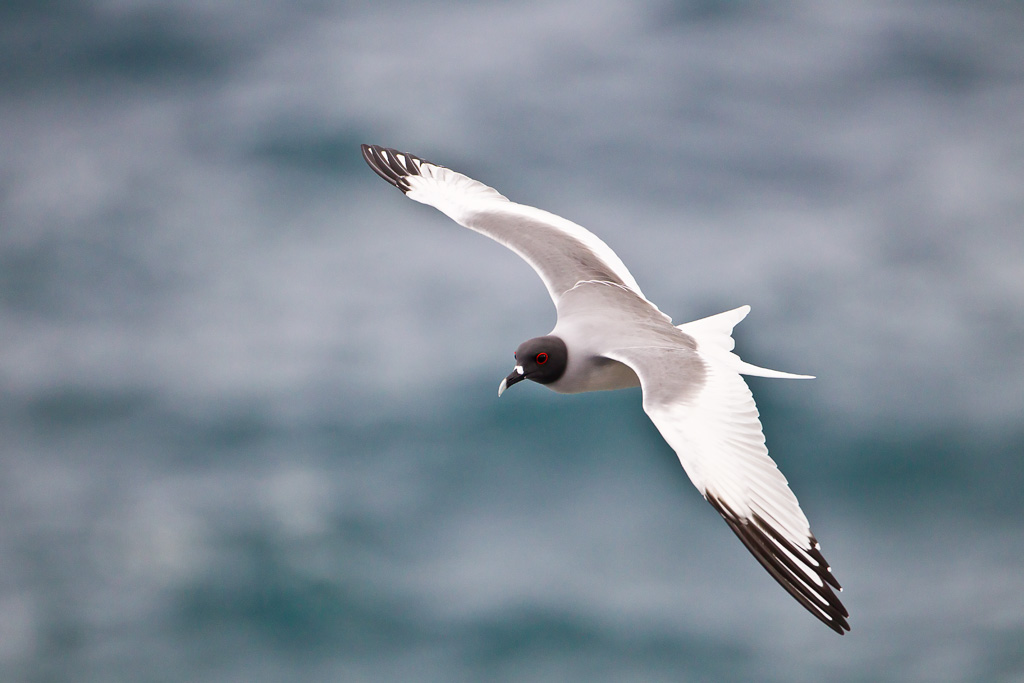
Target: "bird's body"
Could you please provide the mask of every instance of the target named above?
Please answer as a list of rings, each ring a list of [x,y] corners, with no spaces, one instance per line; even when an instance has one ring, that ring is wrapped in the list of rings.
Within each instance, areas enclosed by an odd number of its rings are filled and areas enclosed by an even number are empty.
[[[640,385],[639,377],[629,366],[603,355],[605,345],[627,346],[636,342],[630,334],[634,328],[629,324],[650,317],[642,302],[633,310],[616,307],[611,315],[600,315],[592,309],[571,306],[579,298],[620,300],[632,303],[638,299],[634,293],[618,285],[595,281],[578,284],[563,296],[569,310],[576,308],[579,312],[561,315],[550,335],[563,339],[567,347],[572,350],[564,376],[548,386],[558,393],[574,393],[635,387]],[[681,337],[685,336],[665,321],[652,321],[666,333]]]
[[[604,242],[579,225],[540,209],[511,202],[494,189],[451,170],[392,149],[363,145],[363,156],[374,171],[416,201],[434,206],[460,224],[494,239],[521,255],[541,276],[557,308],[557,322],[550,334],[525,341],[516,351],[516,369],[500,383],[499,392],[526,378],[564,394],[642,386],[644,409],[679,458],[689,478],[764,567],[805,608],[839,634],[849,630],[848,613],[832,589],[841,590],[821,552],[795,496],[767,452],[756,406],[741,374],[771,377],[806,378],[749,365],[733,353],[732,328],[750,311],[747,306],[678,326],[645,297],[623,262]]]

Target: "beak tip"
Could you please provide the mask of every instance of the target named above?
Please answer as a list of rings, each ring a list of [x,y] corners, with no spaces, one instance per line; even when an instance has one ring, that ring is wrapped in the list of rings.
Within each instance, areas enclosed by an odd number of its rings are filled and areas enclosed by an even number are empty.
[[[514,369],[514,371],[501,381],[498,391],[498,396],[500,397],[508,387],[525,379],[525,372],[523,366],[517,365]]]

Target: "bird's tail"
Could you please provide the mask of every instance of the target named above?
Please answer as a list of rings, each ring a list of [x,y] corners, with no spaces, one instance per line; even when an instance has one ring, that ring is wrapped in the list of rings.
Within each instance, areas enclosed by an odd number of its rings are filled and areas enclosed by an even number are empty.
[[[737,372],[748,375],[773,378],[812,379],[814,376],[788,373],[759,367],[745,362],[732,352],[735,346],[731,331],[750,311],[750,307],[745,305],[735,309],[676,326],[680,330],[694,338],[697,342],[699,351],[710,359],[718,361]]]

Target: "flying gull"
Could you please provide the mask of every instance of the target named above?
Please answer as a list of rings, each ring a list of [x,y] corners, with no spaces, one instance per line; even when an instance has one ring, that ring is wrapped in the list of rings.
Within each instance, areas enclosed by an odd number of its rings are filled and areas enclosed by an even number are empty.
[[[515,383],[529,379],[562,394],[641,386],[644,410],[676,454],[691,481],[771,576],[812,614],[840,635],[849,630],[848,613],[835,592],[841,590],[788,483],[768,454],[756,405],[741,374],[779,378],[811,378],[753,366],[733,353],[732,329],[751,310],[746,306],[677,326],[646,297],[622,261],[604,242],[583,227],[551,213],[510,201],[492,188],[452,170],[397,150],[362,144],[363,158],[378,175],[414,200],[437,208],[457,223],[498,241],[526,260],[540,276],[556,306],[557,322],[550,334],[524,341],[515,352],[516,368],[499,385],[498,396]]]

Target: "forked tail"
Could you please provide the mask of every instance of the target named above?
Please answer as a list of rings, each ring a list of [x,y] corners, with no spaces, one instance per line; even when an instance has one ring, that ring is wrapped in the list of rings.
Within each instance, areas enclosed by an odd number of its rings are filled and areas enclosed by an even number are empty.
[[[803,379],[813,379],[814,376],[789,373],[760,367],[745,362],[732,352],[735,346],[731,331],[750,311],[750,307],[745,305],[735,309],[679,325],[678,329],[691,336],[697,341],[699,351],[710,359],[718,361],[737,372],[747,375],[774,378]]]

